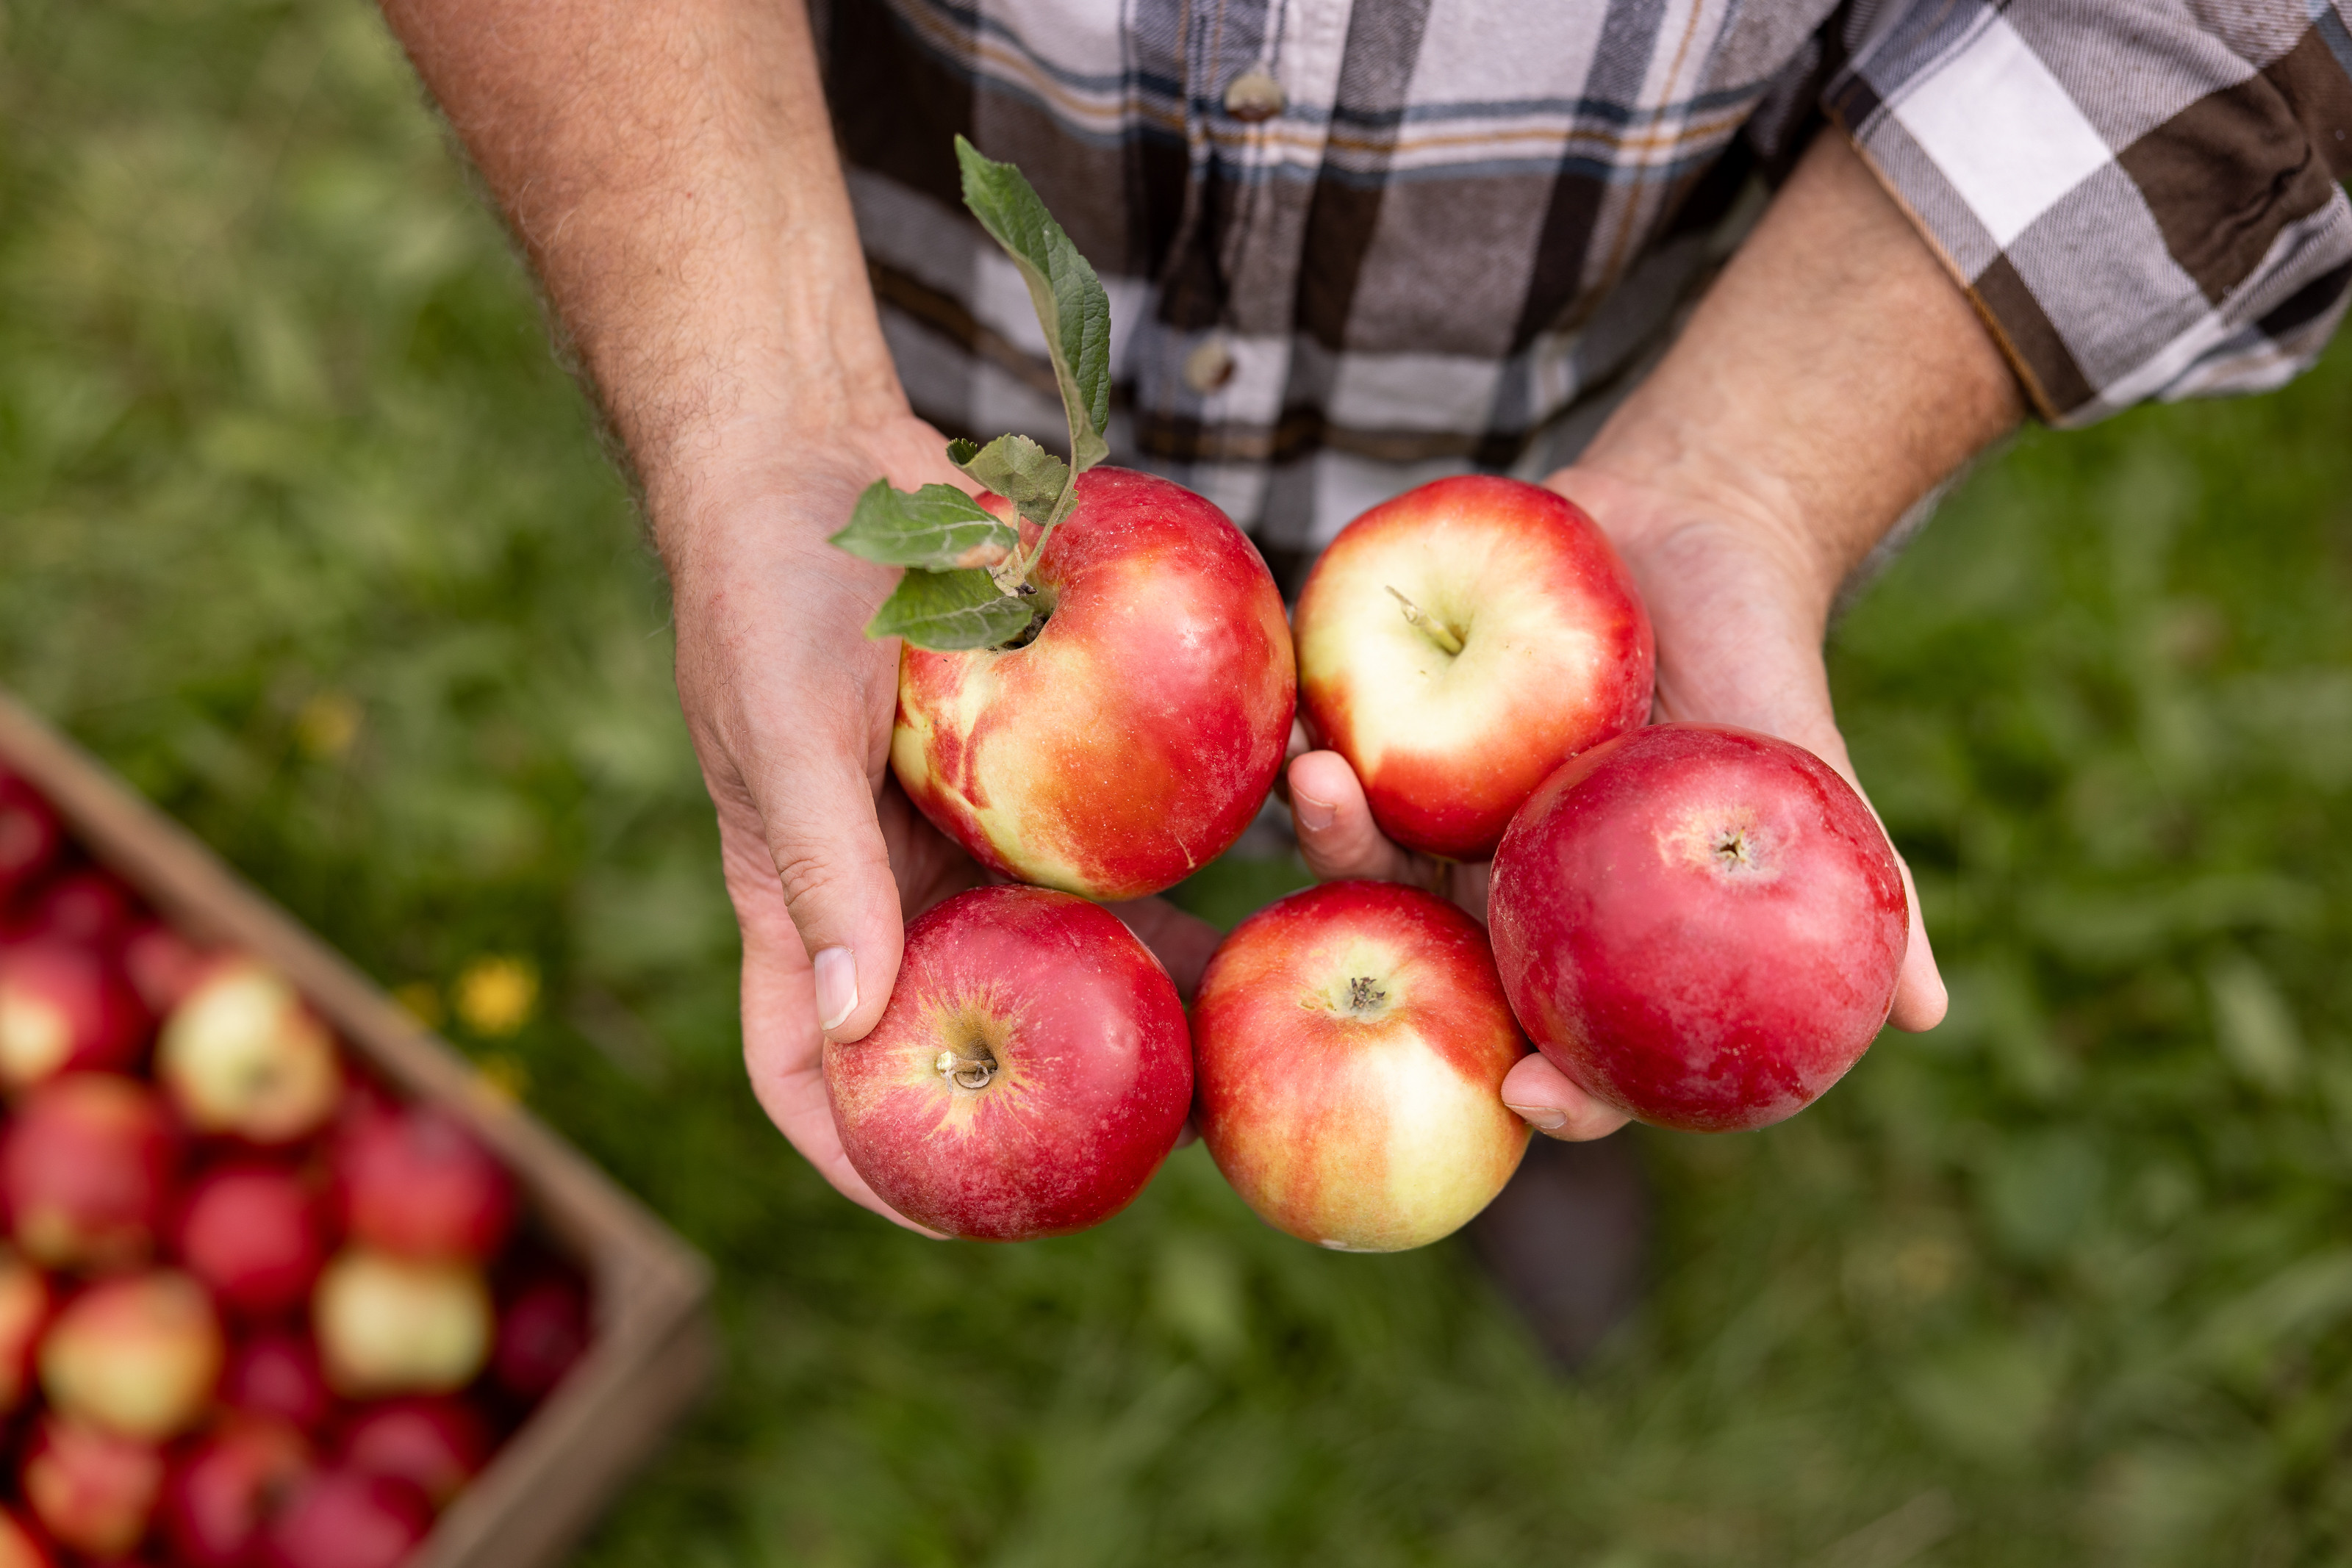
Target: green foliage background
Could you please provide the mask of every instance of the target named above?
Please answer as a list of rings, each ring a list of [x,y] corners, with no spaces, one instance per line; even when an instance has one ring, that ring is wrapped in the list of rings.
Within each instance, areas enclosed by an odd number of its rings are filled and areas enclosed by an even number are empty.
[[[548,1006],[505,1052],[537,1105],[718,1260],[731,1364],[714,1401],[584,1553],[599,1568],[807,1563],[1900,1564],[2311,1563],[2351,1555],[2352,1023],[2341,978],[2352,857],[2352,353],[2270,399],[2141,412],[2084,434],[2031,434],[1978,476],[1837,632],[1834,678],[1858,760],[1914,865],[1957,997],[1952,1022],[1924,1039],[1889,1038],[1821,1108],[1768,1134],[1706,1140],[1636,1134],[1664,1205],[1656,1291],[1644,1317],[1581,1382],[1556,1380],[1458,1248],[1379,1260],[1319,1254],[1261,1229],[1192,1151],[1120,1221],[1070,1241],[996,1250],[907,1239],[831,1197],[758,1116],[734,1060],[732,944],[708,812],[670,691],[663,589],[519,274],[372,12],[351,0],[0,0],[0,674],[382,978],[444,987],[478,954],[522,954],[546,976]],[[1231,913],[1288,873],[1256,866],[1193,892]]]

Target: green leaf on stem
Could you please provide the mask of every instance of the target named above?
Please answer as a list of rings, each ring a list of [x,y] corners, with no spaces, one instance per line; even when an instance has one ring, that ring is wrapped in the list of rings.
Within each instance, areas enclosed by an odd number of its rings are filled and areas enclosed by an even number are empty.
[[[1028,599],[1004,594],[988,570],[977,569],[940,571],[909,570],[866,628],[868,637],[898,636],[919,647],[938,651],[993,647],[1010,642],[1028,627],[1035,613]]]
[[[1108,421],[1110,321],[1108,298],[1095,272],[1017,168],[985,158],[960,134],[955,142],[965,203],[985,229],[1012,256],[1029,288],[1045,336],[1069,423],[1072,474],[1084,472],[1108,455],[1104,434]],[[1066,511],[1070,491],[1066,485],[1060,510]]]
[[[878,479],[859,497],[848,525],[831,538],[831,543],[871,561],[935,571],[994,565],[1019,543],[1016,528],[982,508],[971,497],[950,485],[934,483],[911,493],[895,489]]]
[[[1030,438],[1016,434],[1001,436],[982,449],[966,441],[950,444],[949,457],[982,486],[1013,502],[1022,516],[1042,528],[1050,527],[1057,503],[1067,487],[1070,476],[1067,465]]]

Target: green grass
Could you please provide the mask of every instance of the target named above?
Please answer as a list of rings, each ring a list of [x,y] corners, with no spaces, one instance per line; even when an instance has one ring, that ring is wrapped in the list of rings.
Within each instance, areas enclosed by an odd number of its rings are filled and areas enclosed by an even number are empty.
[[[1459,1248],[1382,1260],[1328,1256],[1263,1230],[1189,1151],[1128,1216],[1084,1238],[1006,1249],[919,1242],[836,1200],[764,1125],[736,1064],[732,944],[707,810],[670,691],[664,591],[519,274],[370,11],[347,0],[0,1],[0,674],[386,982],[446,986],[478,954],[521,954],[545,975],[548,1006],[511,1041],[462,1041],[529,1073],[530,1100],[718,1261],[730,1364],[715,1399],[586,1552],[597,1568],[792,1564],[1841,1564],[2302,1563],[2352,1556],[2352,1009],[2340,959],[2352,928],[2352,354],[2271,399],[2142,412],[2082,435],[2030,435],[1983,472],[1839,631],[1833,674],[1854,752],[1916,868],[1957,998],[1953,1021],[1927,1038],[1890,1038],[1816,1111],[1769,1134],[1711,1140],[1635,1134],[1663,1199],[1659,1279],[1647,1314],[1582,1382],[1556,1381]],[[1228,920],[1284,881],[1263,866],[1192,891]]]

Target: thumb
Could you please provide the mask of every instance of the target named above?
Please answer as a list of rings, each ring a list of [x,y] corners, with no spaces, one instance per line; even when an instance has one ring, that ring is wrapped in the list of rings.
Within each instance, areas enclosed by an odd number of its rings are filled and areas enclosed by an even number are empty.
[[[825,758],[757,793],[762,839],[772,864],[777,890],[809,960],[816,1024],[827,1040],[859,1040],[877,1023],[893,988],[905,941],[899,898],[870,784],[854,758]]]

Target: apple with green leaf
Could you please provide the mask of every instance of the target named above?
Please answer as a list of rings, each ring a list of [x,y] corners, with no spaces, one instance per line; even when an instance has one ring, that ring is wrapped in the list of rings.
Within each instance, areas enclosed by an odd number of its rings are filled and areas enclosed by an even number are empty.
[[[833,543],[871,560],[908,569],[867,632],[903,640],[892,767],[908,796],[934,824],[994,872],[1099,899],[1138,898],[1173,884],[1230,846],[1258,811],[1281,765],[1297,700],[1293,652],[1279,593],[1258,551],[1213,503],[1165,479],[1106,466],[1110,373],[1108,300],[1094,272],[1016,168],[986,159],[958,138],[965,203],[1020,268],[1035,305],[1068,417],[1068,462],[1021,434],[950,444],[949,458],[992,495],[981,501],[947,484],[902,493],[877,480]]]

